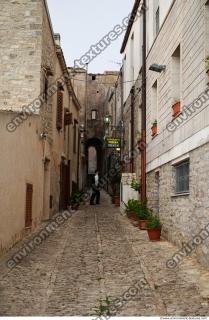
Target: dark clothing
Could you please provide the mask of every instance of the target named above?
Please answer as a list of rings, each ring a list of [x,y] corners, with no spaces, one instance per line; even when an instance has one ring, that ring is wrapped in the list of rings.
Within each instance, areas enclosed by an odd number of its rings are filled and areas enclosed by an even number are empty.
[[[93,180],[92,187],[92,193],[90,201],[90,205],[93,205],[94,203],[95,197],[96,199],[96,204],[99,204],[100,202],[100,191],[99,186],[100,185],[96,186],[96,182],[95,175]]]
[[[96,204],[99,204],[100,202],[100,191],[98,190],[93,190],[92,195],[90,200],[90,204],[93,205],[94,204],[94,200],[96,197]]]

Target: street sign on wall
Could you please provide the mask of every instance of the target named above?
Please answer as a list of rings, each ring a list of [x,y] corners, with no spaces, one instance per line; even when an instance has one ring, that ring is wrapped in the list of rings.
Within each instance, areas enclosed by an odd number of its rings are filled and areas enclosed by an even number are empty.
[[[114,138],[106,138],[106,144],[107,148],[120,148],[120,139]]]

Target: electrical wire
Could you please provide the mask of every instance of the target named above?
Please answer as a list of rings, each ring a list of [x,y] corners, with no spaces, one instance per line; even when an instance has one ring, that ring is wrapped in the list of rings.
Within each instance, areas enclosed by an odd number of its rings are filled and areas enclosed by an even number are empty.
[[[70,77],[71,80],[85,82],[87,81],[86,80],[78,79],[77,79],[73,77],[72,78]],[[127,83],[134,82],[134,83],[139,79],[135,80],[132,80],[120,82],[121,83]],[[101,82],[97,83],[99,82],[96,83],[99,84],[107,84],[112,85],[115,83]],[[90,82],[95,80],[88,80],[87,82]]]

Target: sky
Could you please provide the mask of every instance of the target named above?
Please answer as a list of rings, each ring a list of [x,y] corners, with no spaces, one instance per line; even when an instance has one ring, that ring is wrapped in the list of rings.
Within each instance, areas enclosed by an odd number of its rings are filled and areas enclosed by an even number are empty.
[[[107,34],[112,31],[115,25],[119,24],[121,25],[124,18],[131,12],[134,2],[134,0],[47,0],[54,31],[61,34],[61,44],[65,57],[68,66],[73,66],[76,59],[80,59],[85,53],[89,51],[90,47],[98,42]],[[117,38],[118,39],[113,41],[107,49],[89,64],[89,72],[96,73],[102,73],[108,70],[119,70],[122,57],[120,51],[125,32]]]

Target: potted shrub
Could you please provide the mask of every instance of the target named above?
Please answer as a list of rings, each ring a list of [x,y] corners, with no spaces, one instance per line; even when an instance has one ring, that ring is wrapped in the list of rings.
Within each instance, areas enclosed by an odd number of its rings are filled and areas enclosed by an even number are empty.
[[[126,205],[124,202],[124,204],[126,208],[126,213],[128,218],[135,221],[138,221],[137,213],[136,213],[139,207],[140,203],[139,201],[134,199],[130,199]]]
[[[116,207],[120,207],[120,193],[117,193],[117,192],[113,195],[112,199],[113,205],[114,203]]]
[[[110,182],[111,180],[111,185],[113,193],[112,200],[113,204],[117,205],[115,206],[120,206],[120,186],[121,178],[121,174],[122,173],[118,172],[112,177],[111,176]]]
[[[152,215],[149,219],[147,223],[147,230],[150,241],[160,241],[161,233],[161,229],[162,227],[159,218],[156,218],[158,217]]]
[[[174,117],[180,113],[181,109],[181,105],[180,101],[176,101],[173,105],[172,107],[173,111],[173,117]]]
[[[209,77],[209,56],[207,56],[205,60],[206,64],[207,71],[206,72],[208,75]]]
[[[142,230],[146,230],[147,228],[147,224],[150,218],[152,213],[150,209],[147,206],[147,204],[145,200],[143,203],[142,201],[138,210],[137,209],[137,214],[139,221],[139,228]]]
[[[152,136],[154,137],[157,133],[157,120],[155,120],[152,124],[151,131],[152,129]]]
[[[139,192],[141,191],[141,186],[140,182],[139,182],[134,178],[133,177],[131,184],[131,188],[136,191]]]
[[[72,210],[78,210],[80,205],[83,203],[83,192],[72,192],[70,198],[70,203]]]

